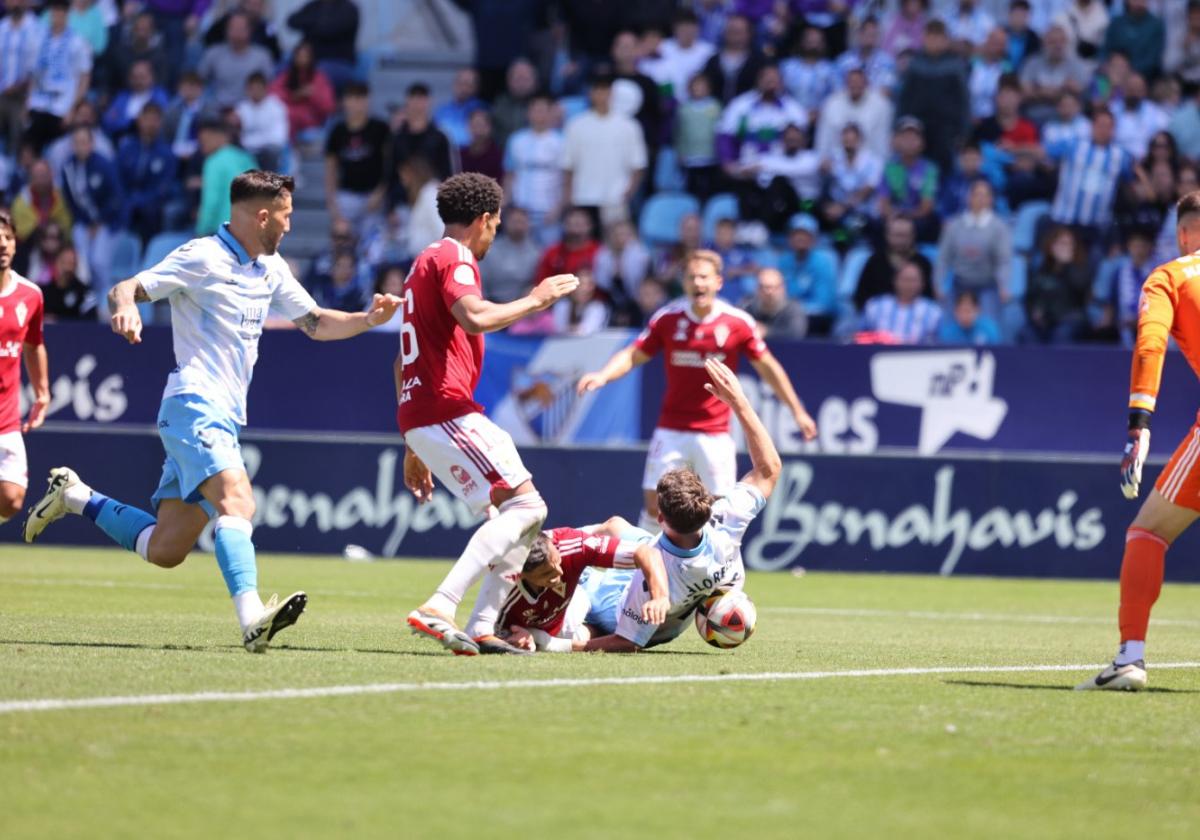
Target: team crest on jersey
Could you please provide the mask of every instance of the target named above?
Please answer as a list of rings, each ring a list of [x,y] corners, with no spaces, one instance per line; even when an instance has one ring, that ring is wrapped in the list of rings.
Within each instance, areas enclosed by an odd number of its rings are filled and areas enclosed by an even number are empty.
[[[714,336],[717,343],[718,347],[724,347],[725,343],[729,337],[730,331],[728,327],[724,324],[717,324],[714,329]]]
[[[28,313],[28,310],[23,300],[16,305],[15,312],[19,326],[23,327]]]
[[[465,485],[471,481],[471,477],[465,469],[459,465],[454,465],[449,469],[452,475],[460,484]]]
[[[674,337],[674,341],[681,342],[687,340],[688,332],[688,322],[686,318],[680,317],[676,323],[676,332]]]

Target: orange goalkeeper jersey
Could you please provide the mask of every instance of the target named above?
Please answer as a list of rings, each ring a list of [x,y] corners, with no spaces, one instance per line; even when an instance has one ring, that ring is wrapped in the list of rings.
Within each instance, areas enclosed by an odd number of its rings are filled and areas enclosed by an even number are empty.
[[[1200,377],[1200,251],[1164,264],[1156,269],[1143,285],[1139,306],[1138,330],[1132,365],[1129,408],[1153,411],[1156,406],[1168,336],[1173,337],[1193,371]]]

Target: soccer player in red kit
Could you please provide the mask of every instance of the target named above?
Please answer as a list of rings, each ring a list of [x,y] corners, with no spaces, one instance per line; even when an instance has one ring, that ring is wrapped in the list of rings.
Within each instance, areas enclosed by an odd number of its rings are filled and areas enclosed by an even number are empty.
[[[43,296],[38,286],[16,273],[11,267],[16,249],[15,229],[9,212],[0,209],[0,524],[10,519],[22,508],[27,486],[27,460],[22,434],[42,426],[49,399],[47,352],[43,340]],[[20,415],[21,363],[22,357],[34,390],[34,401],[27,420],[23,423]]]
[[[753,317],[717,298],[722,284],[722,257],[710,250],[693,251],[687,263],[684,281],[685,297],[659,309],[633,344],[616,353],[600,371],[582,376],[577,388],[581,395],[619,378],[663,351],[667,383],[658,424],[652,436],[642,483],[644,504],[638,527],[651,532],[659,531],[656,487],[659,479],[670,470],[687,466],[695,470],[706,487],[717,496],[727,495],[736,481],[736,447],[729,430],[730,406],[703,390],[709,381],[704,362],[713,357],[735,370],[742,354],[790,411],[805,440],[811,440],[817,433],[816,425],[802,405],[785,371],[760,338]]]
[[[501,305],[484,299],[478,262],[489,251],[501,219],[502,189],[494,179],[477,173],[462,173],[445,180],[437,190],[437,207],[447,235],[418,254],[404,286],[400,354],[395,364],[399,427],[406,443],[404,481],[420,502],[431,497],[434,475],[478,515],[491,514],[470,539],[461,556],[433,595],[407,617],[413,632],[433,638],[458,655],[522,652],[493,635],[496,617],[548,512],[509,435],[486,417],[472,396],[480,375],[484,351],[483,334],[504,329],[524,317],[549,307],[579,286],[574,275],[555,275],[540,282],[526,297]],[[484,581],[465,633],[455,624],[455,610],[469,587],[483,576]]]

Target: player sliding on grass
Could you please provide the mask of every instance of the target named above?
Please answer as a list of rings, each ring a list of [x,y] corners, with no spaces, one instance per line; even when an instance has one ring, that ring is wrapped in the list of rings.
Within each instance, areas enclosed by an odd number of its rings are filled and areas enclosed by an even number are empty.
[[[1120,577],[1120,601],[1118,615],[1121,642],[1115,660],[1095,677],[1079,685],[1077,689],[1142,689],[1147,682],[1144,654],[1150,612],[1162,589],[1165,555],[1170,544],[1200,516],[1200,418],[1170,459],[1128,530]],[[1121,467],[1121,488],[1127,499],[1137,498],[1149,445],[1151,417],[1156,405],[1168,337],[1174,337],[1192,370],[1200,375],[1200,273],[1200,192],[1191,192],[1178,202],[1176,236],[1181,257],[1156,269],[1142,286],[1136,344],[1133,356],[1129,405],[1129,437]]]
[[[484,334],[504,329],[526,316],[545,309],[572,292],[580,283],[573,274],[547,277],[526,296],[507,304],[491,303],[483,298],[478,263],[490,249],[499,223],[503,192],[495,180],[477,173],[463,173],[445,180],[437,190],[438,213],[445,224],[446,237],[429,246],[417,257],[404,286],[400,354],[395,364],[399,427],[405,441],[405,482],[420,502],[427,501],[433,490],[433,474],[477,515],[493,513],[472,536],[457,562],[431,597],[406,618],[414,632],[436,640],[458,655],[525,652],[494,636],[495,619],[547,515],[547,509],[509,435],[485,417],[472,395],[479,379],[484,351]],[[483,582],[465,633],[455,625],[455,613],[468,588],[482,576]]]
[[[270,308],[281,312],[312,338],[323,341],[349,338],[388,321],[401,303],[394,295],[375,295],[369,312],[347,313],[319,308],[293,275],[277,250],[291,223],[293,180],[274,173],[255,170],[238,175],[231,184],[231,219],[213,236],[195,239],[177,248],[156,266],[118,284],[109,292],[112,330],[133,344],[141,343],[142,324],[137,303],[167,299],[171,307],[176,367],[168,378],[158,418],[159,434],[166,452],[161,481],[151,500],[156,516],[92,491],[68,466],[51,470],[48,492],[32,510],[25,523],[25,540],[32,543],[49,524],[69,513],[86,516],[117,543],[155,565],[170,569],[184,562],[211,517],[216,516],[214,535],[216,558],[234,604],[247,651],[264,652],[273,636],[296,621],[306,606],[306,594],[298,591],[281,603],[273,596],[265,606],[258,595],[255,550],[251,539],[255,500],[239,447],[239,428],[246,423],[246,398],[263,324]]]
[[[632,344],[615,354],[599,372],[585,375],[577,384],[580,395],[620,378],[663,351],[667,382],[658,424],[651,439],[642,485],[644,506],[638,526],[648,531],[658,531],[657,482],[669,470],[689,465],[712,491],[720,496],[729,493],[736,479],[736,446],[729,432],[730,409],[717,398],[699,395],[706,382],[704,362],[715,357],[736,371],[739,357],[744,354],[760,376],[789,410],[806,441],[816,436],[818,428],[801,403],[786,373],[757,333],[753,317],[716,297],[723,284],[721,255],[709,250],[693,251],[687,263],[684,280],[685,297],[662,307]]]

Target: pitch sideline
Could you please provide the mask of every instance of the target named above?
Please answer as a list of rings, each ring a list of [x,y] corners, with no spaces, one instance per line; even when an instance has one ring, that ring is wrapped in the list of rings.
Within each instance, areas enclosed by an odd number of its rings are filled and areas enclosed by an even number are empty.
[[[195,693],[115,696],[0,701],[0,714],[81,709],[170,705],[196,703],[249,702],[263,700],[282,700],[433,691],[503,690],[533,688],[559,688],[696,683],[791,681],[845,678],[888,677],[1029,672],[1084,672],[1101,668],[1103,664],[1086,664],[938,667],[798,672],[773,672],[705,675],[701,674],[567,679],[366,684],[235,692],[199,692]],[[1200,662],[1153,663],[1152,670],[1200,668]]]

